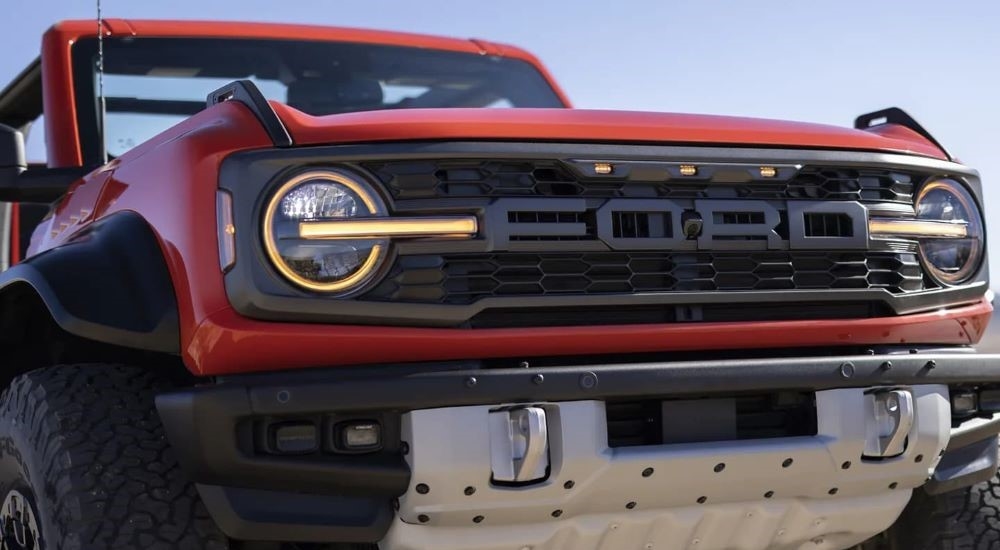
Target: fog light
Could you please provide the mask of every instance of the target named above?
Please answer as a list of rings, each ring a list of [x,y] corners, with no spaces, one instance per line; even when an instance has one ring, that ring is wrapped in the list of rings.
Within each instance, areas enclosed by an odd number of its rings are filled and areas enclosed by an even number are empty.
[[[865,395],[866,423],[866,433],[864,457],[877,458],[897,456],[905,450],[906,440],[912,426],[914,413],[912,394],[907,390],[888,390]]]
[[[978,405],[980,410],[993,413],[1000,412],[1000,390],[996,389],[990,389],[988,390],[980,390],[978,398]]]
[[[276,425],[271,428],[273,447],[279,454],[304,454],[315,452],[319,446],[316,426],[310,422],[289,422]]]
[[[340,445],[343,450],[355,452],[376,450],[381,447],[381,428],[378,423],[371,421],[359,421],[342,424],[340,428]]]
[[[969,391],[967,392],[953,393],[951,396],[952,410],[952,414],[961,416],[971,414],[977,411],[978,407],[978,400],[976,394],[973,392]]]

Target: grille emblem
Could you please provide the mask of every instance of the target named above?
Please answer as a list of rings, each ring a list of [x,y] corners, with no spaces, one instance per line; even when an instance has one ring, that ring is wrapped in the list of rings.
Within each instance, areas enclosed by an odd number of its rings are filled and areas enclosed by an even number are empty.
[[[503,198],[488,206],[484,233],[491,242],[491,250],[536,249],[540,242],[561,240],[598,241],[611,250],[632,251],[648,250],[699,251],[716,250],[865,250],[869,248],[868,211],[864,204],[854,201],[786,201],[711,199],[610,199],[596,206],[593,200],[582,198]]]

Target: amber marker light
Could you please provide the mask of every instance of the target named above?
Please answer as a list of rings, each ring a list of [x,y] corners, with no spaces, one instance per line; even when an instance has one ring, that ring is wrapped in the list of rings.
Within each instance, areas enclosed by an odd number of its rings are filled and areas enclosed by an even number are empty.
[[[235,264],[236,256],[236,248],[235,237],[236,231],[233,218],[233,211],[232,196],[226,191],[221,190],[217,192],[217,217],[220,266],[223,272],[227,271]]]
[[[614,169],[613,165],[611,163],[603,162],[599,162],[594,164],[594,173],[601,175],[608,175],[613,173]]]

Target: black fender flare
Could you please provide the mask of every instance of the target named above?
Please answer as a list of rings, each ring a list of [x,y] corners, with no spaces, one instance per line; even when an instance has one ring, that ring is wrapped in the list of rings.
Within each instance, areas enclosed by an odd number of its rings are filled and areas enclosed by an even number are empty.
[[[135,349],[178,355],[180,346],[176,297],[167,266],[157,238],[148,223],[136,212],[120,212],[97,221],[76,234],[65,244],[31,257],[0,274],[0,304],[9,295],[24,291],[25,284],[38,295],[56,324],[66,332],[85,339]],[[7,310],[0,314],[17,316],[20,312]]]

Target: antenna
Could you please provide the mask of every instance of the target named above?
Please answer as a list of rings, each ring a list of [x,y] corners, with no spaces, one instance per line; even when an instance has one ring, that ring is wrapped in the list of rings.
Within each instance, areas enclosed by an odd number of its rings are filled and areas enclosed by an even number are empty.
[[[99,145],[102,164],[106,164],[108,161],[107,149],[105,141],[105,133],[106,101],[105,101],[103,80],[104,72],[104,23],[101,6],[101,0],[96,0],[98,41],[98,48],[97,71],[99,123]]]

